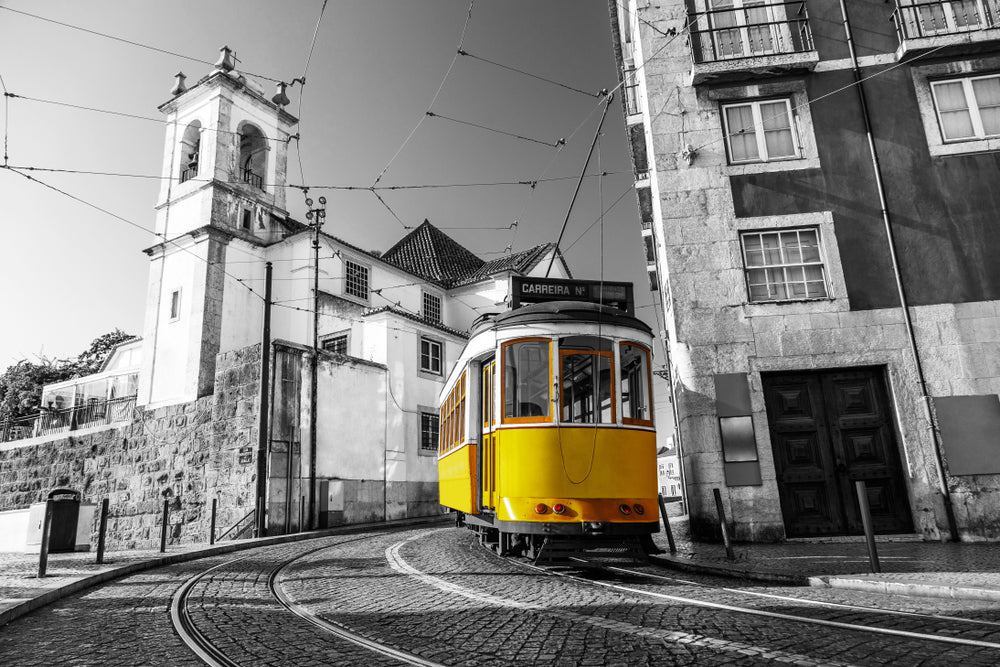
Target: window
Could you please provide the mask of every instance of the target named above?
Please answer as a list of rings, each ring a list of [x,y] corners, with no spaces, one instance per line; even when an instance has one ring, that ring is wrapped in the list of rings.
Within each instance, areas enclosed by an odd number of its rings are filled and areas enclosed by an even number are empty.
[[[622,400],[623,423],[647,426],[652,426],[652,417],[650,407],[651,384],[648,371],[649,367],[649,353],[646,348],[633,343],[622,342],[620,346],[620,389]]]
[[[504,411],[503,418],[505,422],[531,422],[550,421],[550,341],[541,339],[522,339],[503,344],[503,393]]]
[[[201,124],[196,120],[187,126],[184,133],[181,144],[180,182],[182,183],[198,175],[200,146]]]
[[[910,2],[904,2],[902,7],[905,11],[904,29],[908,37],[912,37],[967,32],[992,23],[989,19],[991,12],[995,14],[997,6],[990,7],[990,0],[910,0]],[[917,5],[917,17],[913,16],[914,7],[908,5]],[[984,3],[986,11],[984,15]]]
[[[242,211],[241,226],[242,230],[251,231],[252,225],[252,212],[249,208],[244,208]]]
[[[321,345],[322,349],[338,354],[348,354],[349,346],[349,334],[345,332],[326,337],[322,341]]]
[[[439,454],[443,455],[455,449],[464,444],[465,435],[466,375],[464,371],[443,403],[440,409]]]
[[[730,163],[765,162],[779,160],[796,159],[800,157],[796,139],[794,135],[790,99],[778,99],[777,100],[757,101],[735,104],[722,105],[724,131]]]
[[[991,76],[971,77],[952,80],[930,82],[942,138],[945,142],[964,141],[1000,136],[1000,74]]]
[[[561,417],[562,422],[591,424],[615,422],[614,399],[611,380],[613,373],[612,346],[609,340],[592,336],[574,336],[560,339]]]
[[[239,153],[240,181],[258,189],[263,189],[263,181],[266,170],[266,161],[268,148],[266,139],[261,131],[255,126],[248,123],[241,123],[238,129],[239,145]]]
[[[428,452],[432,453],[436,452],[438,448],[439,430],[440,421],[439,416],[431,412],[420,412],[421,426],[420,453]]]
[[[419,369],[426,372],[440,375],[442,371],[442,344],[438,341],[424,337],[420,337],[419,362]]]
[[[369,269],[363,265],[347,260],[345,263],[345,293],[364,300],[368,301],[369,283]]]
[[[180,319],[181,294],[181,290],[176,290],[171,293],[170,302],[170,321],[174,321]]]
[[[423,297],[422,312],[424,319],[433,322],[441,323],[441,298],[434,294],[424,292]]]
[[[748,232],[741,235],[747,283],[750,303],[759,302],[788,301],[828,298],[827,286],[819,244],[819,233],[817,229],[799,229],[764,233]]]

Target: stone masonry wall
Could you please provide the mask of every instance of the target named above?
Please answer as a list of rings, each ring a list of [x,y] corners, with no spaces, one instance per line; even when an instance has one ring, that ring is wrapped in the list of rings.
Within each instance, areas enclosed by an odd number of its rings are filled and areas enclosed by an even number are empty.
[[[214,394],[188,403],[148,410],[137,408],[132,423],[41,442],[6,443],[0,451],[0,510],[23,508],[32,503],[43,501],[51,488],[72,488],[82,492],[84,501],[99,504],[106,497],[110,502],[107,542],[109,549],[150,548],[159,545],[161,516],[165,499],[170,505],[168,544],[207,541],[211,500],[218,497],[218,530],[223,530],[253,509],[257,431],[256,422],[260,348],[259,344],[218,356]]]

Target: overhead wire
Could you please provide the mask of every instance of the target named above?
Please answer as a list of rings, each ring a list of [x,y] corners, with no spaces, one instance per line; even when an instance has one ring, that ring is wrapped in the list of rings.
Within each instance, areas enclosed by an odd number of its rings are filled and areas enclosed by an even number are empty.
[[[484,125],[447,116],[429,111],[427,111],[426,116],[434,118],[439,118],[456,123],[474,127],[502,135],[533,143],[547,146],[555,149],[565,141],[561,139],[554,142],[550,142],[494,128]]]
[[[4,166],[8,166],[8,145],[9,123],[9,92],[3,79],[2,74],[0,74],[0,86],[2,86],[4,97]]]
[[[194,57],[116,36],[38,15],[6,6],[0,6],[0,10],[7,11],[65,27],[134,46],[200,63],[214,66],[213,62]],[[281,82],[279,79],[260,74],[247,71],[240,69],[241,74],[274,82]]]
[[[594,93],[557,81],[497,62],[460,49],[458,55],[469,57],[495,66],[504,69],[566,89],[591,97],[601,97],[601,92]]]

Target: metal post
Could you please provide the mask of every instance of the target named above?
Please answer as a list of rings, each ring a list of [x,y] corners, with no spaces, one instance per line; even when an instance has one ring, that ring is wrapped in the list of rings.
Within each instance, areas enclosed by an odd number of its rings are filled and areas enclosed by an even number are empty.
[[[732,548],[727,521],[723,505],[720,490],[714,487],[713,492],[718,516],[723,540],[725,546],[727,559],[731,561],[736,559]]]
[[[210,531],[209,538],[209,544],[214,545],[215,541],[217,510],[217,498],[213,498],[211,506]]]
[[[258,430],[257,465],[257,490],[258,506],[262,506],[266,501],[268,470],[269,420],[271,332],[272,262],[267,262],[265,266],[265,290],[262,335],[261,342],[260,383]],[[260,511],[256,516],[256,533],[262,537],[266,531],[266,514]]]
[[[866,483],[862,480],[856,480],[855,485],[864,529],[866,538],[871,570],[874,573],[880,573],[881,569],[878,557],[874,534],[874,530],[872,522],[866,487]]]
[[[96,560],[96,564],[103,564],[104,560],[106,537],[107,522],[109,510],[109,498],[103,498],[101,506],[101,512],[99,521],[97,553]]]
[[[304,494],[301,498],[300,506],[299,523],[299,532],[305,532],[306,528],[304,519],[305,505],[305,498]]]
[[[168,520],[169,518],[169,499],[164,499],[161,528],[160,553],[165,553],[166,549]]]
[[[325,207],[327,198],[321,196],[318,200],[320,207],[312,210],[313,201],[307,197],[306,204],[311,209],[307,211],[306,216],[313,228],[314,271],[313,280],[313,354],[311,378],[310,407],[310,447],[309,470],[309,520],[308,524],[311,529],[312,517],[315,513],[316,495],[316,460],[318,433],[317,415],[318,411],[317,395],[318,389],[318,358],[319,342],[318,338],[319,322],[319,268],[320,230],[326,215]]]
[[[47,499],[45,506],[39,555],[38,578],[44,578],[46,574],[49,546],[49,542],[53,509],[53,500]]]
[[[668,541],[669,549],[671,554],[676,554],[676,546],[666,511],[663,499],[662,494],[658,494],[658,502],[660,513]]]

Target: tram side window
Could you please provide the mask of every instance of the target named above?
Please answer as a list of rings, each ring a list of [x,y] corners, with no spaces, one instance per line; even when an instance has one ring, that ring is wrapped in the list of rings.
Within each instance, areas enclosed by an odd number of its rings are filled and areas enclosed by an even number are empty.
[[[528,340],[505,344],[504,349],[504,419],[549,417],[550,403],[549,341]],[[538,421],[548,421],[546,418]]]
[[[622,409],[624,423],[648,425],[652,425],[652,418],[649,393],[650,389],[648,370],[649,366],[648,351],[643,347],[626,343],[622,343],[620,348]]]
[[[442,455],[459,447],[465,441],[465,425],[464,421],[465,409],[466,376],[464,372],[442,404],[440,411],[439,452]]]
[[[609,340],[591,336],[576,336],[560,339],[560,349],[562,386],[561,391],[562,421],[568,423],[611,423],[615,422],[612,382],[612,348]]]

